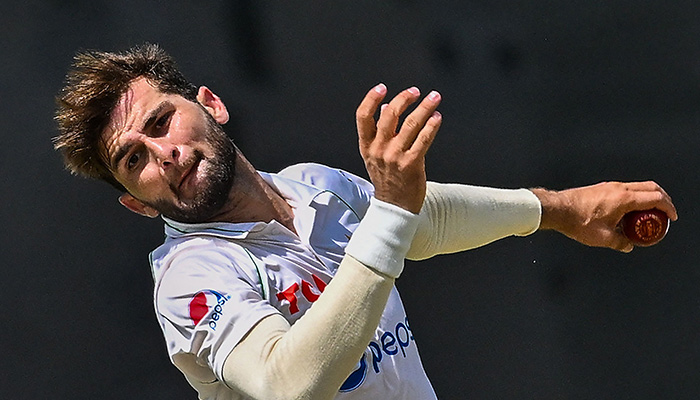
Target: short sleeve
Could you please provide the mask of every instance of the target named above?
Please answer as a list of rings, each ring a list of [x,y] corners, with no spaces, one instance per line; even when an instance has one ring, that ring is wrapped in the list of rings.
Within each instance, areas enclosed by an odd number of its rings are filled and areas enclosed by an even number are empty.
[[[201,376],[202,372],[183,370],[192,368],[192,362],[179,364],[178,360],[194,358],[198,367],[209,367],[220,381],[224,361],[230,352],[256,323],[265,317],[279,312],[264,298],[264,291],[261,286],[254,263],[244,249],[219,238],[192,238],[174,248],[172,256],[167,257],[167,268],[156,289],[155,299],[156,313],[161,324],[171,358],[175,364],[188,375]]]

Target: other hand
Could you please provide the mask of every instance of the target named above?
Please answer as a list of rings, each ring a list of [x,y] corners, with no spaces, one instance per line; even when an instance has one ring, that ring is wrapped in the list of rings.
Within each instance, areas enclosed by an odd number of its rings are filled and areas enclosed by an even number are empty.
[[[369,91],[357,109],[356,118],[359,140],[359,148],[370,178],[375,188],[375,198],[396,205],[417,214],[421,209],[426,190],[425,155],[433,141],[442,121],[442,115],[436,110],[441,100],[440,94],[434,91],[428,94],[412,112],[408,114],[398,130],[399,120],[408,107],[420,98],[420,91],[414,87],[404,90],[381,108],[379,118],[375,121],[374,116],[380,104],[387,94],[386,85],[380,84]]]
[[[594,185],[554,192],[541,189],[532,189],[542,202],[543,212],[540,229],[551,229],[556,230],[571,238],[589,246],[606,247],[625,252],[633,251],[634,246],[621,232],[618,225],[625,214],[632,211],[656,208],[664,212],[674,221],[678,219],[677,212],[669,195],[655,182],[648,181],[644,182],[605,182]]]

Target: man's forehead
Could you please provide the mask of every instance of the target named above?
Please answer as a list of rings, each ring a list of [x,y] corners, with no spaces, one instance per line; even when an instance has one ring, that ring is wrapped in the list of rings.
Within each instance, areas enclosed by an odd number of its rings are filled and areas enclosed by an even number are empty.
[[[147,112],[151,104],[157,104],[158,100],[166,95],[158,90],[156,86],[146,78],[140,77],[131,82],[127,90],[123,93],[110,113],[110,117],[107,125],[102,133],[102,149],[103,156],[109,166],[110,155],[111,151],[120,135],[132,129],[139,120],[139,116]]]
[[[139,112],[142,113],[146,111],[149,104],[153,101],[158,101],[156,100],[167,95],[158,90],[157,86],[145,78],[140,77],[130,83],[126,91],[122,94],[114,108],[110,114],[110,121],[107,128],[115,131],[127,128],[127,125],[132,124],[135,117],[137,117]]]

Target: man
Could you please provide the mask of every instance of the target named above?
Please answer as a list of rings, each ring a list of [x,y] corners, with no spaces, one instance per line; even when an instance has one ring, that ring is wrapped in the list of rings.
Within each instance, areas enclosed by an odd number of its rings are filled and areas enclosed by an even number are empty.
[[[72,172],[105,180],[123,192],[119,201],[128,209],[149,217],[163,216],[167,238],[150,256],[155,282],[154,303],[171,359],[203,399],[428,399],[436,397],[421,365],[412,331],[393,281],[402,273],[404,258],[419,259],[476,247],[507,236],[531,234],[538,229],[554,229],[584,244],[630,252],[634,246],[615,228],[627,211],[657,207],[677,219],[670,197],[654,182],[608,183],[556,192],[540,189],[506,190],[426,182],[424,157],[441,124],[440,93],[430,92],[399,125],[399,119],[421,95],[417,88],[406,89],[382,106],[377,121],[373,118],[388,91],[381,83],[368,92],[356,111],[360,150],[372,183],[341,170],[314,164],[295,165],[275,174],[257,172],[219,126],[229,120],[226,106],[208,87],[194,87],[184,79],[169,56],[152,44],[119,53],[90,52],[78,55],[58,101],[57,119],[61,133],[54,141]]]

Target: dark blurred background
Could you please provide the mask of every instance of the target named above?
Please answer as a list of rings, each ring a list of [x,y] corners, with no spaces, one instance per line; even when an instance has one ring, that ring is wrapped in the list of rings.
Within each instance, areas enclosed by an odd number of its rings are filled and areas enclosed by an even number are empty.
[[[74,53],[81,49],[121,50],[146,41],[162,44],[194,83],[207,85],[225,100],[234,119],[226,128],[257,168],[272,172],[295,162],[318,161],[366,176],[356,146],[354,111],[365,92],[381,80],[393,94],[411,85],[442,92],[444,124],[427,160],[429,179],[504,187],[542,186],[558,189],[610,180],[656,180],[672,195],[681,215],[662,244],[623,255],[610,250],[588,248],[549,231],[505,240],[477,250],[409,265],[398,283],[429,375],[441,399],[700,399],[700,276],[693,253],[698,232],[698,162],[700,115],[700,5],[693,1],[521,1],[433,0],[267,2],[243,1],[30,0],[4,3],[0,17],[0,120],[3,144],[0,148],[0,245],[4,267],[0,288],[2,310],[0,399],[193,399],[197,397],[170,362],[152,308],[152,281],[146,255],[162,241],[162,223],[134,216],[117,204],[118,193],[105,184],[70,177],[52,148],[54,100]]]

